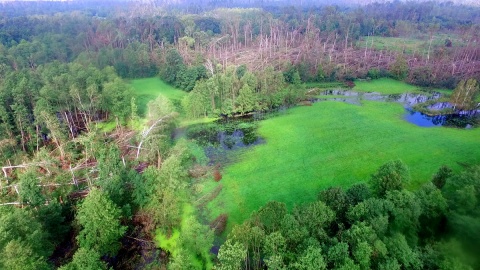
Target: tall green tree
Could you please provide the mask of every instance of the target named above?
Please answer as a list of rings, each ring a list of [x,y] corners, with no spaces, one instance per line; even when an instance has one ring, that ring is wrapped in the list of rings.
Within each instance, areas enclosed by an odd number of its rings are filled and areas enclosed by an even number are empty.
[[[61,270],[103,270],[108,269],[106,263],[100,260],[100,254],[96,250],[85,248],[79,248],[75,253],[71,262],[59,268]]]
[[[410,179],[409,171],[405,164],[399,160],[395,160],[386,163],[379,168],[376,173],[371,176],[370,183],[371,189],[379,196],[385,196],[388,191],[397,190],[401,190]]]
[[[53,252],[54,245],[48,240],[49,235],[40,222],[37,221],[31,211],[25,209],[9,208],[9,209],[2,207],[0,211],[0,269],[35,269],[38,265],[38,269],[48,269],[46,262],[46,258]]]
[[[219,265],[214,269],[221,270],[240,270],[243,262],[247,255],[247,251],[245,247],[241,243],[237,242],[232,242],[231,240],[227,240],[221,247],[218,254]]]
[[[42,189],[40,185],[39,187],[40,182],[38,178],[37,173],[31,170],[30,170],[20,176],[19,195],[22,202],[31,205],[32,207],[36,207],[41,205],[45,203],[45,198],[42,193]]]
[[[101,190],[96,188],[90,190],[88,195],[80,205],[76,217],[76,219],[81,228],[77,240],[80,247],[89,250],[93,250],[102,255],[107,254],[105,255],[115,256],[120,246],[119,239],[122,237],[126,230],[126,228],[120,224],[121,212],[119,208],[112,202],[107,194]]]

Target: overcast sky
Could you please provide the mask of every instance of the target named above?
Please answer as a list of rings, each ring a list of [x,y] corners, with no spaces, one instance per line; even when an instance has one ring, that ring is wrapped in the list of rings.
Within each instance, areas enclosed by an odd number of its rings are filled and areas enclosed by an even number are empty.
[[[28,1],[85,1],[90,2],[123,1],[132,1],[137,2],[150,1],[148,0],[0,0],[0,2]],[[377,2],[391,2],[395,0],[341,0],[339,1],[333,1],[329,3],[334,4],[339,2],[355,4],[365,4]],[[438,2],[451,2],[459,4],[463,4],[479,6],[480,4],[480,0],[447,0],[449,1],[441,0],[432,0]],[[170,2],[186,2],[189,0],[170,0]],[[298,4],[299,0],[292,0],[292,5]],[[415,0],[418,1],[432,1],[430,0]],[[412,1],[410,0],[399,0],[402,1]],[[162,3],[162,0],[158,1]],[[323,0],[318,2],[324,2]],[[274,1],[276,0],[269,0]],[[256,0],[251,0],[254,1]]]

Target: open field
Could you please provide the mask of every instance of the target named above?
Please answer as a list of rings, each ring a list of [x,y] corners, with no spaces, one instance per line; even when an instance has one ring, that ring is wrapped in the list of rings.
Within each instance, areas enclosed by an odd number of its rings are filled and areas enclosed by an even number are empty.
[[[180,104],[183,97],[187,95],[188,93],[165,83],[157,77],[151,78],[136,79],[131,81],[131,84],[134,90],[134,94],[136,98],[138,107],[139,113],[142,117],[146,115],[147,109],[147,105],[150,100],[153,100],[160,95],[164,96],[171,100],[177,108],[177,111],[182,115],[182,112]],[[203,123],[207,123],[216,120],[216,118],[214,118],[186,119],[182,116],[179,124],[182,127],[187,126],[193,124]]]
[[[223,178],[220,182],[223,186],[222,192],[209,206],[213,218],[222,213],[228,213],[230,224],[242,222],[252,211],[257,210],[267,202],[273,200],[284,202],[290,207],[308,201],[314,200],[320,190],[332,186],[348,187],[352,184],[368,180],[371,174],[375,172],[379,166],[390,160],[401,159],[410,168],[412,180],[408,187],[413,189],[430,179],[439,167],[445,164],[456,170],[460,169],[460,163],[471,164],[480,162],[480,149],[479,145],[480,129],[464,130],[443,127],[429,128],[419,127],[402,120],[405,112],[401,104],[369,101],[360,106],[337,102],[319,102],[310,107],[298,107],[290,109],[286,115],[261,121],[258,133],[265,139],[267,143],[250,148],[239,156],[239,161],[225,168]],[[213,189],[216,183],[212,183],[206,189]]]
[[[134,89],[134,94],[135,94],[140,115],[144,116],[146,112],[147,108],[147,103],[151,100],[155,99],[159,94],[163,95],[168,98],[174,102],[176,101],[180,102],[181,100],[187,93],[179,89],[177,89],[172,86],[167,84],[158,78],[154,77],[152,78],[136,79],[131,81],[131,84]]]

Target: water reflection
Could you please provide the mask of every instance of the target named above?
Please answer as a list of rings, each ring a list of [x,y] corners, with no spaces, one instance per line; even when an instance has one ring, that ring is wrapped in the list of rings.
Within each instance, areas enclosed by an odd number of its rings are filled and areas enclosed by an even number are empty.
[[[441,112],[446,110],[455,113],[435,115],[429,115],[413,110],[412,107],[417,104],[439,99],[442,95],[436,91],[429,94],[406,93],[400,94],[383,95],[375,92],[357,92],[350,90],[333,89],[321,92],[319,97],[310,100],[313,102],[330,101],[339,101],[361,106],[362,100],[392,102],[398,102],[403,104],[407,112],[404,119],[409,122],[422,127],[449,126],[468,128],[477,124],[480,113],[480,109],[472,110],[455,110],[453,105],[448,102],[438,102],[431,105],[427,106],[427,110]]]

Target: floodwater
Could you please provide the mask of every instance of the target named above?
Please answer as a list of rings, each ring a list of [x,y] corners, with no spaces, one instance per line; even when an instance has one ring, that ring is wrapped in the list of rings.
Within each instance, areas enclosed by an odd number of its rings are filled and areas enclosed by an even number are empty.
[[[363,100],[391,102],[398,102],[403,104],[406,112],[404,118],[407,121],[421,127],[452,126],[462,128],[471,128],[477,123],[480,115],[480,109],[467,111],[461,110],[454,110],[453,105],[448,102],[439,102],[427,107],[431,111],[440,111],[448,109],[455,112],[450,114],[429,115],[413,110],[413,106],[417,104],[433,100],[438,100],[442,95],[437,92],[427,94],[407,93],[391,95],[383,95],[378,93],[372,92],[363,93],[350,90],[342,90],[326,90],[320,93],[320,96],[311,100],[312,102],[331,101],[338,101],[356,105],[361,105]]]
[[[198,143],[204,147],[205,153],[209,160],[209,165],[223,164],[223,165],[231,161],[232,155],[229,153],[235,151],[245,148],[263,143],[265,141],[256,134],[256,126],[252,123],[251,119],[244,119],[230,120],[227,122],[222,120],[209,124],[199,124],[195,130],[187,130],[186,133],[188,138],[197,140]]]

